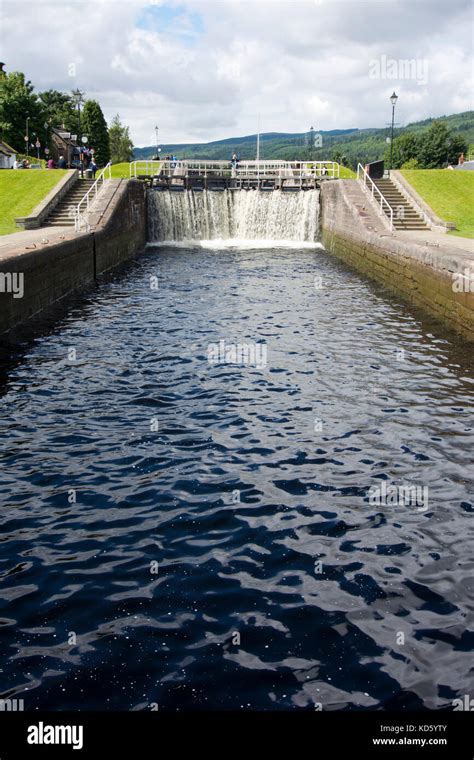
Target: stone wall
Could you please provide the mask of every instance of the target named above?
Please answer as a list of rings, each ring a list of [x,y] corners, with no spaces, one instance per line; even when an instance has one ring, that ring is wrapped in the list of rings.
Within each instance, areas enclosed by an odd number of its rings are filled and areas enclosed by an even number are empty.
[[[147,212],[146,189],[145,183],[138,180],[133,179],[128,181],[122,180],[101,215],[101,219],[94,234],[96,271],[97,274],[113,268],[131,257],[140,249],[144,247],[147,239]]]
[[[11,276],[23,277],[23,296],[19,299],[11,292],[0,292],[0,334],[44,311],[52,304],[72,292],[85,289],[94,282],[93,236],[82,234],[74,238],[46,248],[36,249],[1,261],[0,270],[4,277]]]
[[[449,240],[436,244],[424,244],[410,239],[409,233],[389,233],[382,224],[362,190],[356,182],[347,180],[322,183],[320,198],[322,239],[326,249],[349,263],[361,271],[383,283],[407,300],[421,307],[441,320],[469,340],[474,342],[474,292],[456,292],[454,282],[468,270],[474,273],[474,257],[467,252],[449,245]]]
[[[95,231],[78,233],[63,229],[64,234],[60,235],[61,230],[42,229],[37,231],[35,240],[20,249],[14,244],[15,234],[11,238],[11,250],[3,251],[0,261],[0,333],[5,332],[39,314],[56,302],[72,293],[87,290],[99,274],[119,265],[136,254],[145,245],[147,230],[146,186],[137,180],[115,182],[108,192],[108,201]],[[23,278],[23,295],[19,298],[6,287],[10,277]]]

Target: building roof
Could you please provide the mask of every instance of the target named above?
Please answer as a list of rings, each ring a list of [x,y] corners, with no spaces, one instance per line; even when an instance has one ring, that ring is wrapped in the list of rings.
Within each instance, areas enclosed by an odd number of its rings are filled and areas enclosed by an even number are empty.
[[[60,127],[51,127],[51,132],[64,142],[65,144],[76,145],[77,143],[77,135],[73,134],[67,130]]]
[[[16,155],[16,151],[4,141],[0,140],[0,152],[4,154],[5,155]]]

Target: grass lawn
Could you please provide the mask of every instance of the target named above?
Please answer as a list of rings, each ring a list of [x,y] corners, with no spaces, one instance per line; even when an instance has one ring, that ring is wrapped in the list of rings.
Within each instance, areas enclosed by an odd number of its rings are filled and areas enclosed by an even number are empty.
[[[0,236],[20,231],[20,228],[15,225],[14,218],[28,215],[50,191],[65,174],[65,170],[0,170]]]
[[[350,179],[348,178],[354,179],[357,177],[356,172],[355,172],[349,168],[340,165],[340,172],[339,177],[342,179]]]
[[[440,218],[456,224],[456,229],[449,234],[471,238],[474,238],[474,172],[442,169],[432,170],[401,170],[403,175],[406,179]]]
[[[124,178],[129,179],[130,177],[130,164],[127,162],[123,162],[125,163],[112,164],[111,168],[112,172],[112,178],[116,179],[120,178]],[[98,176],[100,170],[99,169],[96,176]],[[109,175],[106,173],[106,177]]]

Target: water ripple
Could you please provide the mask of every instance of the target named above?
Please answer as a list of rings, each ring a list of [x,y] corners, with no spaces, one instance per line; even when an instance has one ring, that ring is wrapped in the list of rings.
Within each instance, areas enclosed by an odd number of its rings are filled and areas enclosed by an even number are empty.
[[[442,708],[473,690],[472,658],[474,585],[472,556],[474,359],[459,341],[319,249],[221,250],[152,247],[124,272],[105,279],[91,297],[74,303],[58,323],[45,324],[41,338],[3,349],[2,436],[0,490],[0,617],[2,696],[21,695],[27,709],[147,709],[154,701],[163,709],[312,709],[320,702],[325,709]],[[207,345],[223,339],[231,343],[265,342],[268,350],[268,367],[207,364]],[[423,513],[404,506],[371,504],[370,488],[384,484],[415,484],[429,488],[429,506]],[[314,291],[314,274],[322,275],[323,290]],[[159,290],[150,290],[150,276],[158,275]],[[77,361],[68,361],[68,348],[76,348]]]

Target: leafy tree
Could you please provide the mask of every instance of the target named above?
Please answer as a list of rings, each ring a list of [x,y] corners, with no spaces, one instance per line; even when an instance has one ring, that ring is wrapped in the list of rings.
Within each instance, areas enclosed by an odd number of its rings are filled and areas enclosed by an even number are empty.
[[[53,126],[64,126],[67,131],[77,131],[77,116],[71,96],[69,94],[55,90],[50,90],[39,93],[39,99],[45,119]]]
[[[347,156],[341,152],[342,151],[336,149],[332,151],[331,156],[331,160],[335,161],[341,165],[342,166],[350,167],[349,166],[349,162]]]
[[[418,137],[412,132],[405,132],[393,139],[392,162],[392,168],[397,169],[401,168],[401,166],[412,159],[416,159],[418,155],[420,147]],[[390,144],[388,144],[385,150],[384,159],[386,166],[388,166],[390,161]]]
[[[0,75],[0,128],[3,133],[3,139],[18,152],[23,152],[25,148],[26,120],[28,116],[28,131],[31,143],[36,135],[41,135],[43,131],[43,117],[41,105],[30,81],[26,80],[24,74],[20,72],[12,72]]]
[[[449,130],[445,123],[440,121],[434,121],[428,130],[423,134],[420,144],[419,159],[420,163],[423,168],[438,168],[448,164],[448,152]]]
[[[99,166],[104,166],[110,159],[109,135],[106,122],[100,106],[98,102],[94,100],[86,100],[81,117],[81,133],[87,135],[89,146],[95,149],[95,160]]]
[[[111,161],[114,163],[128,162],[132,160],[133,154],[133,144],[129,132],[129,128],[126,126],[121,124],[119,114],[117,114],[113,119],[109,128],[109,140]]]
[[[457,164],[460,154],[464,153],[467,158],[468,147],[469,148],[467,140],[463,136],[459,134],[453,134],[451,133],[448,140],[448,164]]]

